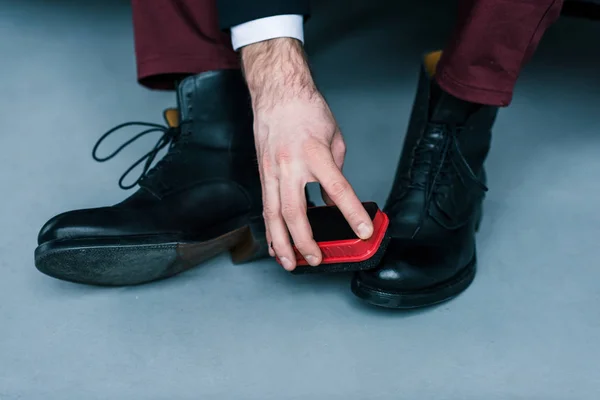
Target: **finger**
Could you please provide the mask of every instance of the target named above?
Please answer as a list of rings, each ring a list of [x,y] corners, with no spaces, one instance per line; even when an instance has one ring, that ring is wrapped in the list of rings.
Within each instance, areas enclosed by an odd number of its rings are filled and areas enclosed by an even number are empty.
[[[329,197],[340,210],[358,237],[364,240],[370,238],[373,232],[373,224],[368,214],[349,183],[337,167],[331,155],[326,151],[321,151],[321,154],[314,154],[315,160],[321,160],[314,164],[313,173]]]
[[[288,232],[281,214],[281,209],[279,189],[279,181],[275,178],[269,178],[265,177],[265,196],[263,214],[265,219],[265,223],[270,234],[271,244],[271,248],[275,256],[277,256],[285,269],[290,271],[294,269],[295,265],[295,256],[290,243]]]
[[[272,239],[268,226],[265,221],[265,230],[266,242],[268,246],[268,252],[271,257],[275,257],[275,252],[274,252]]]
[[[282,214],[288,229],[291,235],[296,248],[308,263],[312,266],[316,266],[320,264],[322,258],[320,249],[314,240],[312,230],[307,215],[307,209],[306,198],[304,194],[305,183],[298,179],[294,180],[292,179],[280,184],[282,208]]]
[[[267,219],[264,219],[265,227],[265,232],[266,242],[268,246],[268,252],[271,257],[275,257],[275,253],[273,248],[272,237],[271,233],[270,232],[269,225],[266,220]],[[262,175],[261,177],[261,186],[262,190],[263,206],[263,219],[264,217],[264,210],[265,206],[264,204],[267,198],[266,193],[265,186],[263,182]]]
[[[261,196],[263,204],[263,211],[264,209],[264,204],[267,198],[266,193],[264,181],[264,166],[261,162],[261,157],[257,157],[259,173],[261,184]],[[273,249],[272,238],[267,222],[264,219],[265,227],[265,235],[266,241],[268,248],[268,252],[271,257],[275,257],[275,253]],[[257,154],[261,154],[260,153],[257,147]]]
[[[344,164],[346,152],[346,147],[345,142],[341,133],[338,129],[334,135],[331,146],[331,150],[334,161],[339,170],[343,171]],[[336,204],[333,201],[328,195],[321,185],[321,194],[322,198],[327,205],[332,206]]]
[[[339,129],[334,136],[332,142],[331,148],[333,157],[336,165],[341,172],[343,169],[346,153],[346,145],[342,135]]]
[[[330,206],[334,206],[335,204],[328,195],[327,193],[321,185],[321,196],[326,205]]]

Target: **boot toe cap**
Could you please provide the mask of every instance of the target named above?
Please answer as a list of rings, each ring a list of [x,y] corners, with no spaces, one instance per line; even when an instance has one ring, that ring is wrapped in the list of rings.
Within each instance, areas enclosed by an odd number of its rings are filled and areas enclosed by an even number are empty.
[[[378,269],[360,272],[358,278],[363,284],[382,291],[398,293],[422,290],[432,287],[450,278],[460,270],[460,263],[452,257],[448,257],[448,252],[429,246],[391,246]]]
[[[107,229],[106,223],[110,221],[106,214],[107,208],[99,208],[97,209],[85,209],[66,212],[53,217],[43,225],[38,235],[38,244],[41,244],[56,240],[72,239],[76,238],[102,235],[106,233]]]

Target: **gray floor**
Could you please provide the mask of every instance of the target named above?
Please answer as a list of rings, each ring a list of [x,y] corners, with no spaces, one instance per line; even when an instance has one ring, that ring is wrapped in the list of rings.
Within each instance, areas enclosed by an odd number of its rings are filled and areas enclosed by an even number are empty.
[[[95,164],[89,155],[94,142],[104,130],[129,119],[159,122],[161,109],[174,103],[169,93],[151,93],[136,85],[128,2],[32,1],[0,0],[0,187],[2,191],[0,255],[0,399],[489,399],[598,399],[600,395],[600,302],[598,253],[600,184],[599,53],[600,23],[564,19],[551,29],[521,80],[512,107],[502,112],[496,126],[493,150],[489,160],[490,191],[479,246],[480,271],[473,286],[455,301],[424,311],[399,313],[365,307],[349,293],[348,277],[292,277],[270,261],[234,267],[225,255],[174,279],[141,287],[108,289],[81,286],[50,279],[34,270],[33,255],[37,230],[50,216],[66,210],[114,203],[126,196],[115,184],[120,175],[151,143],[141,143],[109,164]],[[355,13],[325,13],[341,3],[320,3],[307,34],[315,72],[349,142],[347,173],[362,199],[383,202],[390,184],[411,105],[420,53],[441,46],[451,23],[452,8],[448,6],[427,13],[428,1],[414,9],[384,9],[381,1],[359,2]]]

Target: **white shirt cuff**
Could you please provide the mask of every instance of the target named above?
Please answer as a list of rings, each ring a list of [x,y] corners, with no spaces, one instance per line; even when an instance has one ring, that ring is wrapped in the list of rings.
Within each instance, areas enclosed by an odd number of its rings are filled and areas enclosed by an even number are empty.
[[[263,18],[251,21],[235,26],[231,28],[231,36],[233,48],[237,51],[242,47],[255,43],[271,39],[285,37],[296,39],[304,43],[303,15],[289,15],[280,15]]]

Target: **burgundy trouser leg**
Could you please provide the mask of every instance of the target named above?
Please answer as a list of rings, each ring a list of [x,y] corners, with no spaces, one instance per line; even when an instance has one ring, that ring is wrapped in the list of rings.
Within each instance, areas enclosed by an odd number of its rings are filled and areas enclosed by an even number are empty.
[[[559,17],[563,0],[461,0],[459,6],[459,17],[450,41],[445,48],[436,71],[436,80],[442,89],[458,98],[476,103],[499,106],[506,106],[511,102],[514,85],[523,66],[535,50],[545,30]]]
[[[135,46],[139,83],[153,89],[174,89],[174,82],[183,77],[212,70],[240,68],[238,57],[232,48],[230,37],[218,28],[216,0],[132,0]]]

